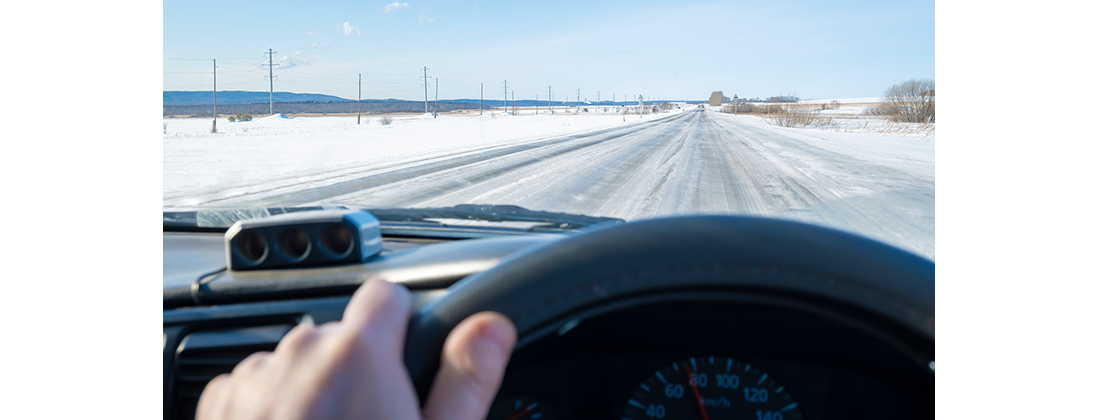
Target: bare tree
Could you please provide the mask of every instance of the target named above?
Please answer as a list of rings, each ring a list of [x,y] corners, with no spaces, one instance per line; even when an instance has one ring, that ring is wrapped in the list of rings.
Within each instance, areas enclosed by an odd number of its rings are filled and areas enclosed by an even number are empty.
[[[722,104],[723,96],[723,91],[715,91],[710,95],[709,102],[709,106],[719,106]]]
[[[912,79],[889,87],[883,94],[881,111],[890,116],[896,122],[935,123],[935,82],[931,79]]]

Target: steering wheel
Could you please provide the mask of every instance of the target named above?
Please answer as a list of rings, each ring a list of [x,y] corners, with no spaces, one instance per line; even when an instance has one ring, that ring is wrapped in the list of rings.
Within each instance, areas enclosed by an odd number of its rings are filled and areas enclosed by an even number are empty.
[[[929,349],[934,349],[934,263],[924,258],[866,238],[831,229],[798,222],[745,216],[688,216],[638,221],[590,231],[512,254],[492,268],[452,284],[446,295],[420,308],[411,321],[405,348],[405,364],[423,402],[438,368],[445,338],[460,321],[475,313],[487,310],[499,312],[511,318],[518,331],[517,350],[575,322],[625,307],[677,300],[709,300],[734,295],[764,297],[858,321],[865,330],[869,328],[913,358],[927,357]]]

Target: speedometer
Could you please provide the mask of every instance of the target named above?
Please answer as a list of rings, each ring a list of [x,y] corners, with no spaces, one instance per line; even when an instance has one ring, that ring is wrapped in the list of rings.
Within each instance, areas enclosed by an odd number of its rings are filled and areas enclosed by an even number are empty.
[[[802,415],[797,403],[786,389],[774,378],[748,364],[733,359],[717,357],[696,357],[677,362],[658,370],[637,387],[628,400],[622,415],[623,420],[669,419],[674,420],[694,419],[699,420],[784,420],[801,419]]]

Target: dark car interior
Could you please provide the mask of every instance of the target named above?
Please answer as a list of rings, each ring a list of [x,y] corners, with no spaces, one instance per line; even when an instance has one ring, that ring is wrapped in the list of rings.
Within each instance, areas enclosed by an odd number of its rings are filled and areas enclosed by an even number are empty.
[[[797,222],[748,216],[682,216],[630,222],[594,218],[552,225],[535,223],[523,228],[502,224],[443,225],[425,221],[440,214],[398,217],[376,209],[382,251],[358,260],[252,269],[232,264],[232,253],[245,247],[227,238],[249,227],[203,227],[184,221],[195,214],[165,213],[163,345],[164,415],[165,419],[192,419],[204,385],[252,353],[271,350],[295,324],[339,321],[352,293],[368,278],[382,278],[408,287],[416,304],[406,344],[405,365],[422,398],[429,388],[446,334],[465,317],[486,309],[506,314],[518,328],[519,340],[489,419],[628,419],[699,418],[684,395],[684,384],[697,386],[711,419],[904,419],[934,417],[934,263],[900,249],[845,232]],[[307,211],[295,218],[273,217],[264,225],[271,256],[291,246],[279,239],[280,232],[325,232],[307,223],[337,223],[353,209]],[[356,243],[367,244],[370,224],[360,226]],[[460,209],[453,209],[450,218],[463,219]],[[516,209],[497,209],[499,213],[521,214]]]

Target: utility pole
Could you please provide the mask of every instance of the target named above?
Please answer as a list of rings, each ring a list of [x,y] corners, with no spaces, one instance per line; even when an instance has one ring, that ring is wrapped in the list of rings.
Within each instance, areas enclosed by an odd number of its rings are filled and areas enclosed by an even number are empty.
[[[423,79],[424,79],[425,99],[424,101],[425,105],[425,113],[428,113],[428,94],[427,89],[429,80],[426,72],[429,70],[426,66],[422,69],[424,70],[424,74]]]
[[[275,52],[270,48],[268,53],[269,57],[269,61],[268,65],[269,69],[269,80],[270,84],[269,97],[269,114],[273,114],[273,65],[273,55]]]
[[[512,112],[514,116],[515,114],[516,116],[517,112],[514,95],[514,89],[511,94],[512,96]]]
[[[548,110],[551,115],[552,113],[552,86],[548,86]]]
[[[216,105],[216,59],[213,59],[214,68],[213,77],[213,87],[214,107],[212,133],[216,133],[216,120],[217,116]]]
[[[357,103],[357,125],[359,125],[361,120],[361,73],[359,73],[359,91]]]
[[[506,114],[508,111],[508,97],[507,80],[504,80],[504,108]]]
[[[435,101],[433,113],[433,118],[438,112],[438,89],[440,81],[437,78],[435,86],[436,88],[435,97]]]

